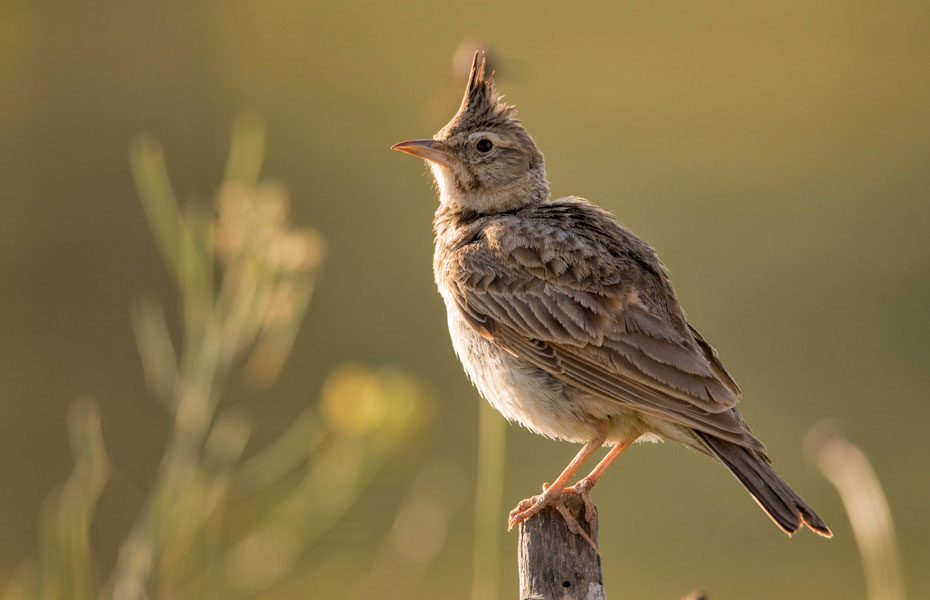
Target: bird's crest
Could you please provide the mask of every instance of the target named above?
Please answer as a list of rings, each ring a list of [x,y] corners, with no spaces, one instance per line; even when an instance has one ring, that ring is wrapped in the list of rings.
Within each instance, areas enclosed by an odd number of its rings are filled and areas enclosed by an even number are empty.
[[[511,119],[515,107],[502,102],[496,93],[493,81],[493,74],[485,77],[486,61],[483,51],[476,51],[474,56],[465,91],[459,110],[449,123],[441,130],[439,135],[446,136],[450,134],[455,130],[467,127],[479,127],[485,124],[506,122]]]

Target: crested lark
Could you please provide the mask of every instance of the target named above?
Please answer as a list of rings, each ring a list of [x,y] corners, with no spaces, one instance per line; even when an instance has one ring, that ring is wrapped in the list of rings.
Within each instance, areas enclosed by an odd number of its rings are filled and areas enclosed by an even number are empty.
[[[579,494],[585,501],[588,520],[595,514],[587,493],[609,465],[635,440],[663,438],[678,441],[720,461],[732,472],[780,528],[791,535],[804,524],[821,535],[831,536],[829,528],[807,503],[773,470],[764,449],[736,408],[741,392],[708,342],[687,321],[662,263],[649,245],[599,207],[579,197],[550,200],[542,153],[509,106],[500,102],[476,52],[461,109],[432,139],[401,142],[392,148],[426,159],[439,189],[439,207],[435,215],[434,279],[444,300],[454,349],[477,390],[505,417],[547,437],[585,444],[552,485],[543,486],[543,493],[523,501],[509,514],[511,528],[551,504],[561,511],[572,529],[591,541],[561,504],[566,493]],[[613,447],[591,473],[572,486],[570,480],[589,456],[605,443]]]

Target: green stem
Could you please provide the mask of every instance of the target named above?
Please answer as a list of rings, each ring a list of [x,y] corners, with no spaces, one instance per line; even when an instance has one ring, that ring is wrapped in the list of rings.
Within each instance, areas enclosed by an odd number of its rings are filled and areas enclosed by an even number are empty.
[[[474,534],[472,600],[495,600],[499,591],[501,534],[505,520],[501,513],[504,472],[504,462],[506,443],[506,421],[487,403],[481,401],[479,411],[478,455]]]

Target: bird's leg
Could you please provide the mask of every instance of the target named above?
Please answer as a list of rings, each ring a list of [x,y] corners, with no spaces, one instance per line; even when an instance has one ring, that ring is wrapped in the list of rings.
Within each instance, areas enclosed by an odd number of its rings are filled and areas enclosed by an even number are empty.
[[[563,493],[578,494],[585,503],[585,519],[589,524],[592,537],[597,527],[596,518],[596,510],[589,496],[589,492],[606,470],[641,434],[637,434],[615,445],[611,449],[589,474],[574,484],[564,488]]]
[[[560,505],[562,494],[568,483],[585,461],[604,443],[607,433],[606,423],[600,430],[595,438],[586,443],[553,483],[543,485],[543,493],[521,501],[510,513],[508,521],[508,530],[538,513],[547,505]],[[569,520],[570,514],[565,518],[573,532],[578,529],[577,522],[572,525],[573,519]],[[568,511],[560,511],[565,517]]]

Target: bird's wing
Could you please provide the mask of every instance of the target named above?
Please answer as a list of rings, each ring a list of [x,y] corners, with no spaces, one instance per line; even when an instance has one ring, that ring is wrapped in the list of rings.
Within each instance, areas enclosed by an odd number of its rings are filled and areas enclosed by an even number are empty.
[[[466,321],[481,334],[510,353],[576,387],[643,412],[715,435],[745,446],[763,448],[734,408],[741,392],[711,348],[685,320],[660,262],[649,246],[602,211],[586,203],[561,214],[558,206],[545,206],[528,215],[506,215],[489,222],[477,236],[448,255],[444,267],[454,301]],[[581,218],[571,216],[579,210],[596,212]]]

